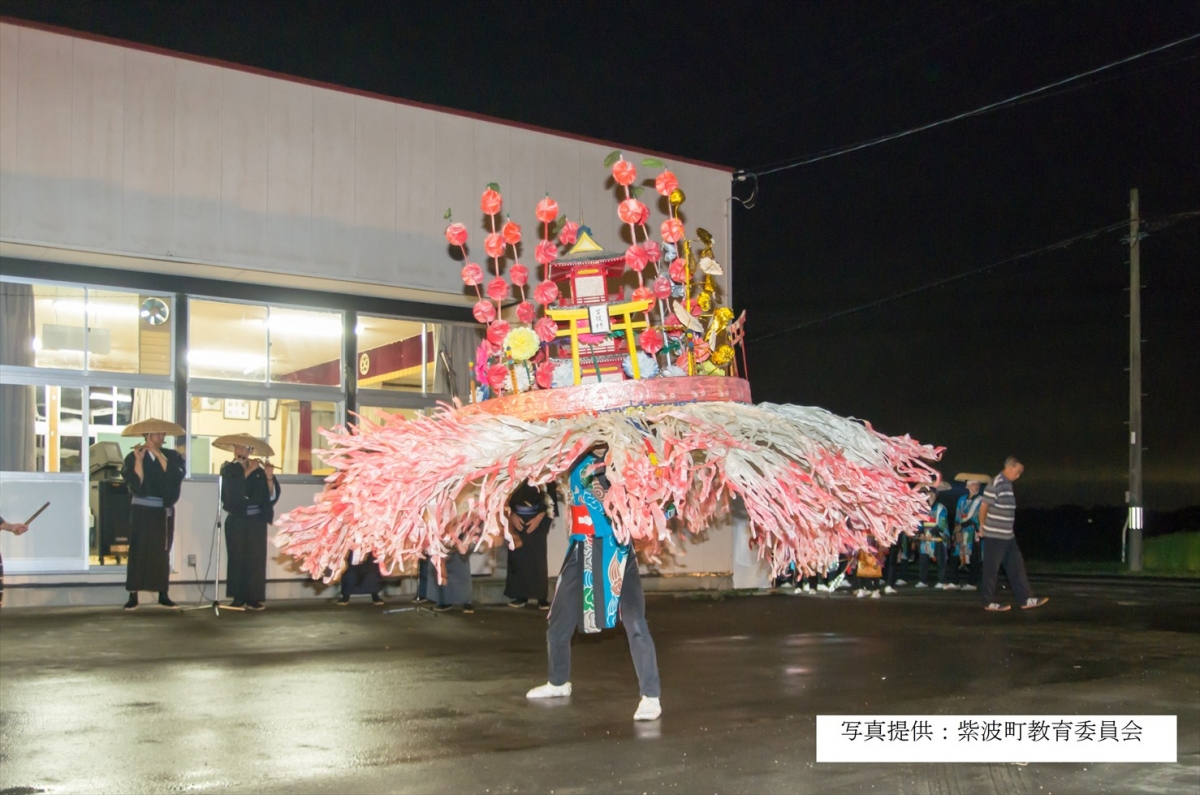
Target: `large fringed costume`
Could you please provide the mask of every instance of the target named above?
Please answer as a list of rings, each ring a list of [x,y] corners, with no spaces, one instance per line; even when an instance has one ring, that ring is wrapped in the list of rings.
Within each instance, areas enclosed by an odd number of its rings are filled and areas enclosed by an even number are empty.
[[[567,478],[582,456],[600,447],[609,484],[598,504],[584,507],[611,524],[613,545],[597,544],[602,555],[632,545],[651,558],[679,536],[702,533],[739,498],[748,512],[751,542],[779,573],[794,563],[803,574],[824,570],[835,556],[864,548],[885,549],[929,514],[920,486],[938,482],[938,475],[922,461],[937,459],[941,451],[906,437],[886,437],[865,424],[817,408],[753,403],[735,354],[744,334],[744,320],[718,304],[713,277],[724,274],[712,254],[712,236],[699,227],[689,240],[678,211],[685,198],[670,170],[653,180],[672,212],[660,226],[661,242],[650,240],[649,209],[636,198],[636,168],[615,153],[608,164],[627,197],[617,209],[635,241],[623,255],[606,252],[591,238],[590,229],[558,217],[558,206],[549,197],[538,203],[536,215],[545,235],[534,251],[545,278],[526,298],[531,269],[515,261],[508,268],[511,284],[500,275],[507,251],[516,252],[522,231],[513,221],[497,224],[502,200],[494,184],[484,192],[480,207],[493,220],[484,245],[495,271],[490,279],[467,255],[465,225],[451,223],[445,236],[464,252],[463,279],[480,297],[473,314],[488,327],[475,367],[481,401],[444,407],[431,417],[368,422],[325,432],[330,448],[323,457],[336,471],[318,501],[281,517],[276,541],[314,577],[335,580],[347,562],[373,555],[385,571],[398,571],[426,556],[439,566],[454,549],[514,543],[504,506],[521,483],[539,486]],[[638,281],[630,296],[617,280],[633,271]],[[597,628],[615,621],[607,609],[592,616]],[[507,305],[516,326],[500,318]],[[521,300],[508,307],[514,285]]]

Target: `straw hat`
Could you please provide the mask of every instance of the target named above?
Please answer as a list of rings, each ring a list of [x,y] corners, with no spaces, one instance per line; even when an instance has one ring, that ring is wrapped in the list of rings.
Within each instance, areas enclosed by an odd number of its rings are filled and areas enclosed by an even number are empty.
[[[155,433],[162,433],[168,435],[182,436],[186,433],[185,429],[176,423],[159,419],[151,418],[129,425],[122,431],[121,436],[126,437],[140,436]]]
[[[241,446],[250,448],[251,454],[256,454],[268,457],[274,456],[275,452],[265,441],[245,433],[240,433],[220,436],[210,444],[219,449],[235,452],[235,447]]]
[[[976,482],[983,484],[990,482],[992,478],[988,475],[968,472],[960,472],[954,478],[953,480],[965,482]]]

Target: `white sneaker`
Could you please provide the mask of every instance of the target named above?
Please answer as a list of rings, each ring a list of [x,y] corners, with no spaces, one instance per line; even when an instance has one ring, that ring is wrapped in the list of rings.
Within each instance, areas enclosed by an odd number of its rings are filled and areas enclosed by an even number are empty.
[[[526,696],[530,699],[538,699],[564,697],[570,696],[572,691],[571,682],[566,683],[558,686],[548,683],[536,687],[527,692]]]
[[[643,696],[634,715],[634,721],[651,721],[656,720],[661,716],[662,710],[659,698],[655,697]]]
[[[925,583],[920,582],[916,583],[915,588],[926,588],[928,587],[926,583]]]
[[[890,586],[885,586],[882,592],[888,595],[892,595],[896,593],[896,589]]]
[[[840,589],[849,589],[853,587],[848,581],[844,580],[837,586]]]
[[[802,585],[796,588],[795,592],[799,594],[808,594],[812,593],[812,589],[810,587],[807,582]]]
[[[881,594],[877,589],[876,591],[872,591],[870,594],[870,598],[876,599],[881,598]]]
[[[946,587],[943,583],[939,582],[933,587],[938,590],[942,590]]]
[[[976,591],[977,587],[971,584],[967,584],[961,587],[963,591]]]
[[[944,586],[944,590],[958,590],[959,586],[954,583],[948,583]]]
[[[894,584],[897,587],[902,587],[908,584],[906,581],[902,579],[897,579]]]
[[[860,588],[854,592],[855,598],[862,598],[867,596],[867,590]]]
[[[816,591],[821,592],[828,592],[830,589],[828,585],[824,583],[816,585]]]

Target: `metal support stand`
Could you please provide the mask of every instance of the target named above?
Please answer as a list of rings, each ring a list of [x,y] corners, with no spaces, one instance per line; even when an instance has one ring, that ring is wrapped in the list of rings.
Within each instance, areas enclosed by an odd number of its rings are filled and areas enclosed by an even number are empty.
[[[210,545],[210,550],[215,544],[216,556],[213,579],[214,591],[212,602],[207,605],[199,604],[185,609],[191,610],[212,608],[219,618],[221,608],[219,597],[222,533],[222,508],[221,499],[223,479],[218,471],[217,486],[217,501],[213,532],[213,545]],[[239,610],[239,608],[228,608],[227,609]]]

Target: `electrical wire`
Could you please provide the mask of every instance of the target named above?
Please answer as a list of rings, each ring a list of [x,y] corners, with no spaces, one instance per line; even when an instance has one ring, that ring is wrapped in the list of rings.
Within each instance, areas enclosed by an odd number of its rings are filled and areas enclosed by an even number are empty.
[[[1049,245],[980,267],[927,283],[875,300],[752,338],[747,342],[758,342],[787,334],[832,320],[873,308],[952,283],[1001,267],[1056,250],[1066,248],[1075,243],[1090,239],[1110,232],[1129,227],[1130,220],[1126,219],[1106,226],[1076,235]],[[1200,216],[1200,209],[1151,219],[1141,219],[1141,225],[1150,231],[1158,231],[1178,221]]]
[[[744,169],[734,173],[734,179],[741,182],[752,173],[756,178],[850,153],[908,136],[953,122],[985,114],[1020,102],[1034,96],[1099,73],[1200,38],[1200,32],[1046,85],[996,102],[937,121],[918,126],[907,130],[828,150],[797,160],[755,169]]]

